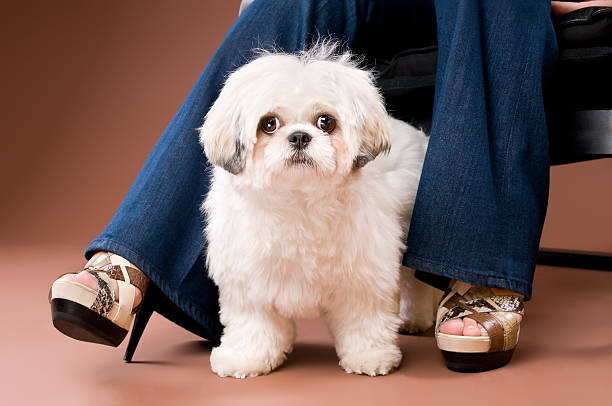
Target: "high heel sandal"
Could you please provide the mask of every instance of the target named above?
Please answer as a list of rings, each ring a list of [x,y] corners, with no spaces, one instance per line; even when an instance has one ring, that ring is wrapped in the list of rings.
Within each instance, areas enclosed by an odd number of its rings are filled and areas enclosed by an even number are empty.
[[[98,283],[98,292],[86,286],[74,281],[57,279],[53,284],[49,293],[53,324],[62,333],[77,340],[107,345],[116,347],[123,341],[133,319],[134,323],[124,357],[125,362],[130,362],[146,326],[153,313],[156,312],[192,333],[210,341],[213,346],[219,344],[209,332],[174,303],[153,283],[139,270],[122,257],[111,253],[103,253],[91,266],[83,269],[93,274]],[[140,289],[143,298],[138,307],[132,309],[134,286]],[[119,286],[119,303],[114,302],[114,290],[110,279],[116,279]]]
[[[145,275],[128,261],[117,255],[106,252],[100,255],[91,266],[84,268],[96,279],[98,286],[97,291],[71,279],[58,279],[51,285],[50,298],[53,324],[60,331],[66,335],[78,340],[112,346],[118,346],[126,336],[135,314],[142,305],[133,309],[136,287],[145,296],[149,281]],[[119,297],[116,302],[112,280],[117,280]]]
[[[519,338],[520,326],[512,312],[524,315],[523,299],[519,296],[509,295],[496,295],[490,288],[476,286],[454,280],[440,302],[436,322],[435,335],[437,344],[445,359],[446,364],[449,369],[461,372],[478,372],[498,368],[506,364],[510,361]],[[480,324],[487,332],[488,336],[465,336],[444,334],[439,331],[440,327],[444,322],[458,318],[469,318]]]

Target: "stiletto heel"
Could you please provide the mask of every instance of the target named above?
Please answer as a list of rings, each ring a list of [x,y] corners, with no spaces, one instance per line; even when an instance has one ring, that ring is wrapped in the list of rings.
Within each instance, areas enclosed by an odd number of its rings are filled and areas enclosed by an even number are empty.
[[[135,317],[134,322],[127,347],[124,356],[124,360],[129,363],[131,362],[134,353],[141,338],[145,328],[153,313],[155,308],[156,297],[159,290],[156,285],[150,283],[148,288],[147,295],[144,297],[140,307]]]
[[[220,334],[214,335],[188,315],[165,295],[154,283],[150,282],[145,296],[136,317],[124,356],[126,362],[132,362],[132,358],[146,326],[153,312],[156,312],[165,318],[208,341],[214,346],[219,345],[219,340],[213,337],[220,336]]]

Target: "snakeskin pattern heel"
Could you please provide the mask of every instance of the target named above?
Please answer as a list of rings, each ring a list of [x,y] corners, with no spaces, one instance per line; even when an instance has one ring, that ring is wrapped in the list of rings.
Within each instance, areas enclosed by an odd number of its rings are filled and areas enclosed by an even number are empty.
[[[476,286],[458,281],[453,281],[440,303],[436,320],[435,336],[438,347],[441,351],[448,368],[460,372],[479,372],[498,368],[508,363],[511,359],[519,338],[520,326],[513,313],[524,314],[524,305],[521,297],[512,295],[497,295],[489,288]],[[469,318],[477,322],[487,331],[488,336],[465,336],[444,334],[439,331],[440,327],[444,322],[458,318],[462,319]]]
[[[77,340],[107,345],[116,347],[123,341],[135,315],[141,306],[133,308],[136,288],[140,289],[143,299],[150,280],[132,264],[120,256],[107,252],[101,254],[91,266],[85,268],[96,280],[98,284],[97,291],[73,280],[57,279],[51,287],[49,294],[53,324],[62,333]],[[111,278],[117,281],[119,294],[116,302]]]

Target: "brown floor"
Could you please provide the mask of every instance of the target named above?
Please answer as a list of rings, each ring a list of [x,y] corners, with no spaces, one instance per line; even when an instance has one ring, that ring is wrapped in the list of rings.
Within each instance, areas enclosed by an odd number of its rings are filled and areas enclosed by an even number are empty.
[[[1,361],[2,405],[70,405],[247,404],[384,404],[400,401],[405,404],[476,404],[494,401],[496,405],[609,404],[612,375],[612,324],[609,313],[612,308],[612,273],[544,267],[539,267],[535,282],[535,297],[527,306],[527,315],[522,328],[520,344],[510,365],[499,370],[477,374],[454,373],[445,368],[430,332],[422,336],[404,336],[400,339],[405,362],[390,376],[373,378],[346,374],[339,368],[331,339],[320,321],[299,321],[297,343],[286,364],[271,375],[244,380],[218,378],[209,369],[210,349],[205,342],[158,316],[154,316],[135,355],[135,364],[124,364],[122,357],[126,342],[117,349],[74,341],[63,336],[52,327],[47,296],[48,287],[56,275],[80,267],[80,247],[12,248],[5,246],[0,249],[3,279],[0,288],[3,306],[0,316],[2,331]],[[472,401],[477,394],[482,401]]]

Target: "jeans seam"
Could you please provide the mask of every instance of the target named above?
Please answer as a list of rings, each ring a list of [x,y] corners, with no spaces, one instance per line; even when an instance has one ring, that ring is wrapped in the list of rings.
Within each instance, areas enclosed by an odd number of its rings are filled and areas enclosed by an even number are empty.
[[[502,188],[504,195],[507,195],[509,191],[509,184],[506,174],[508,166],[509,157],[509,151],[511,147],[511,144],[514,138],[515,129],[514,125],[512,125],[504,151],[504,161],[503,172],[501,177],[503,184]],[[519,101],[515,105],[514,111],[512,115],[512,123],[515,123],[517,120],[518,111],[519,107]],[[523,94],[524,81],[522,81],[519,89],[518,94]],[[528,66],[527,62],[523,69],[521,77],[525,76]]]

